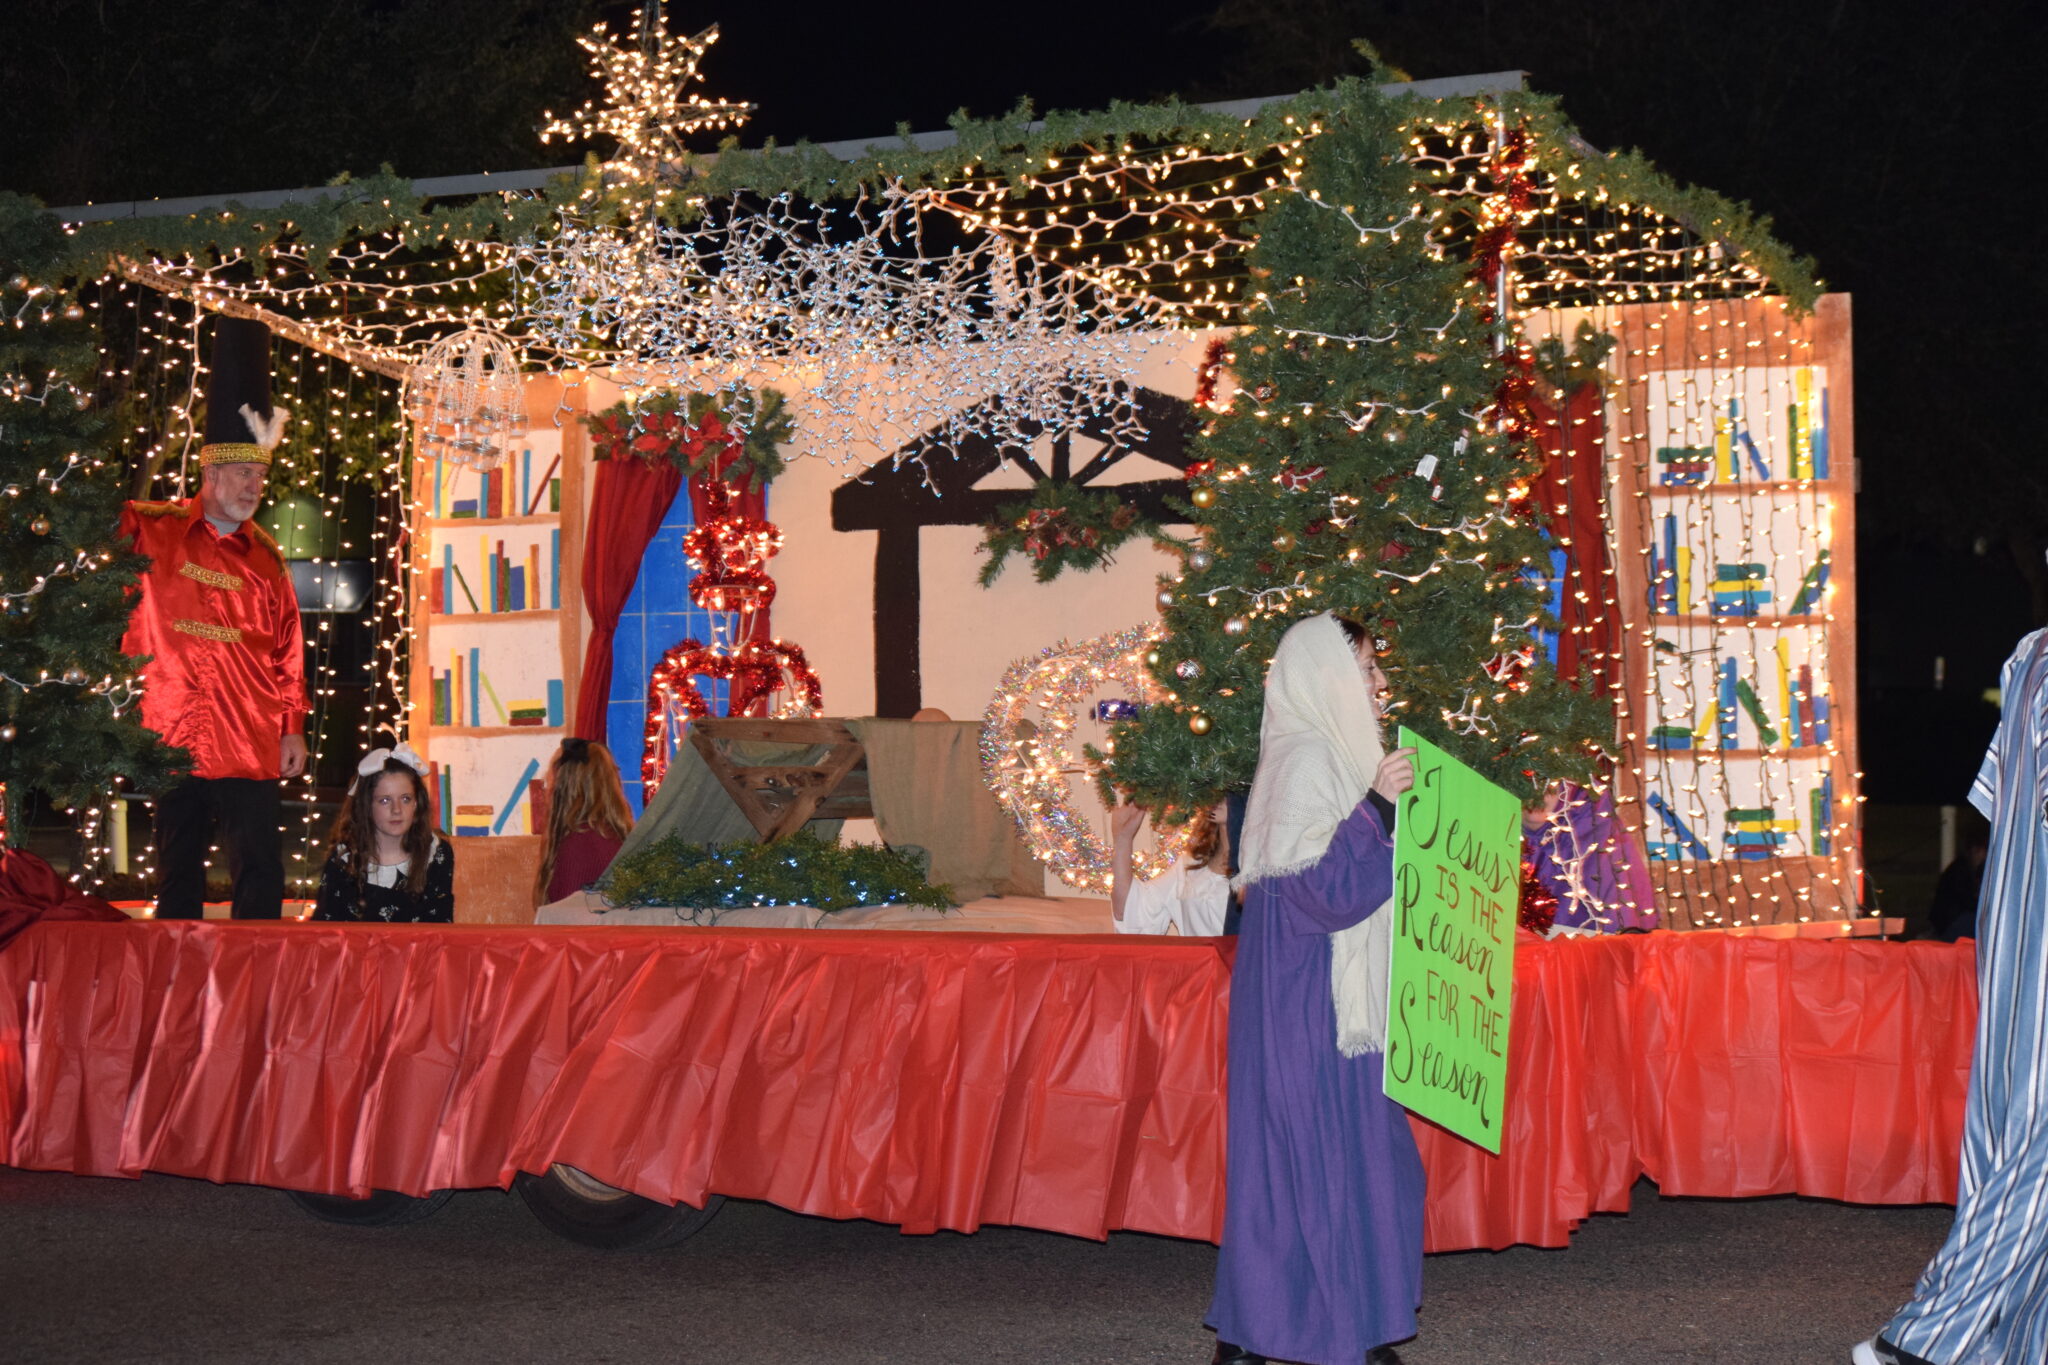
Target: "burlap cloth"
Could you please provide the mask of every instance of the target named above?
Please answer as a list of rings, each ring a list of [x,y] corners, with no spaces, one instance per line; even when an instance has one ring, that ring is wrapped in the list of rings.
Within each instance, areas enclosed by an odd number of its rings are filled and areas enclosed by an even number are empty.
[[[866,750],[873,810],[880,838],[891,847],[917,847],[930,855],[930,881],[949,885],[963,902],[994,895],[1043,895],[1043,873],[983,780],[978,749],[979,722],[923,722],[862,718],[844,722]],[[676,834],[692,844],[756,842],[758,835],[695,750],[686,743],[674,755],[662,785],[619,851],[622,858],[648,843]],[[728,748],[740,765],[811,765],[827,753],[826,746],[736,740]],[[838,839],[841,821],[820,819],[805,826],[829,841]]]

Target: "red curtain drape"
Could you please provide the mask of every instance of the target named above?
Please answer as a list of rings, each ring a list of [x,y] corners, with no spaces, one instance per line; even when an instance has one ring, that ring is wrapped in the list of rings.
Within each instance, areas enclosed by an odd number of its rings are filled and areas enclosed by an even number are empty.
[[[589,740],[603,742],[613,666],[613,640],[621,612],[636,580],[645,550],[657,530],[683,481],[680,471],[667,461],[655,463],[639,459],[614,459],[597,462],[585,542],[582,593],[591,628],[578,691],[574,735]]]
[[[1599,383],[1584,383],[1570,391],[1559,407],[1541,385],[1530,400],[1536,439],[1546,459],[1533,484],[1533,494],[1566,558],[1566,576],[1559,615],[1561,624],[1557,673],[1566,680],[1575,679],[1582,662],[1591,668],[1596,691],[1609,696],[1621,686],[1620,620],[1604,516],[1604,394]]]

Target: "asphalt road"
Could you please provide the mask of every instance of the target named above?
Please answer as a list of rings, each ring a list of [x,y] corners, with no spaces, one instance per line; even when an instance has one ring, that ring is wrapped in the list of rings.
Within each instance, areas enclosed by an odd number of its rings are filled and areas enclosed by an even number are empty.
[[[925,1362],[1206,1363],[1214,1340],[1200,1325],[1215,1260],[1211,1247],[1127,1233],[1101,1244],[1012,1228],[911,1238],[879,1224],[825,1222],[762,1205],[731,1203],[698,1237],[667,1251],[629,1256],[587,1250],[548,1234],[512,1195],[466,1191],[426,1223],[366,1231],[314,1222],[273,1191],[161,1177],[122,1181],[0,1169],[0,1362],[288,1362],[293,1365],[405,1362],[718,1362],[722,1365],[900,1365]],[[1870,1209],[1793,1199],[1730,1202],[1662,1199],[1644,1182],[1629,1216],[1594,1219],[1567,1250],[1452,1254],[1428,1260],[1422,1336],[1401,1350],[1408,1365],[1648,1365],[1841,1365],[1851,1344],[1888,1316],[1948,1227],[1947,1208]]]

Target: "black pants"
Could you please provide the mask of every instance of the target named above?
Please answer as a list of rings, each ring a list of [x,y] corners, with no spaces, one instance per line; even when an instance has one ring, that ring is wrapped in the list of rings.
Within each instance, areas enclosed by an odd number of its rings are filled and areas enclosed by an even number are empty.
[[[233,885],[232,915],[237,919],[279,919],[284,888],[284,871],[280,839],[281,794],[276,779],[188,779],[155,801],[155,826],[159,879],[157,919],[199,919],[203,913],[205,863],[217,819]]]

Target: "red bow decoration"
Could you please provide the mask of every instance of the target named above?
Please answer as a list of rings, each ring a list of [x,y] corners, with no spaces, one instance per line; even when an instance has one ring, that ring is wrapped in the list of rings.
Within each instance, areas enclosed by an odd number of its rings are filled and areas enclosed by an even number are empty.
[[[679,740],[683,725],[711,714],[709,705],[694,680],[701,677],[729,683],[726,716],[742,716],[787,684],[814,714],[822,710],[822,685],[799,646],[776,640],[746,643],[731,651],[714,649],[691,637],[666,652],[650,673],[642,761],[646,797],[651,800],[664,778],[671,750],[671,736]]]

